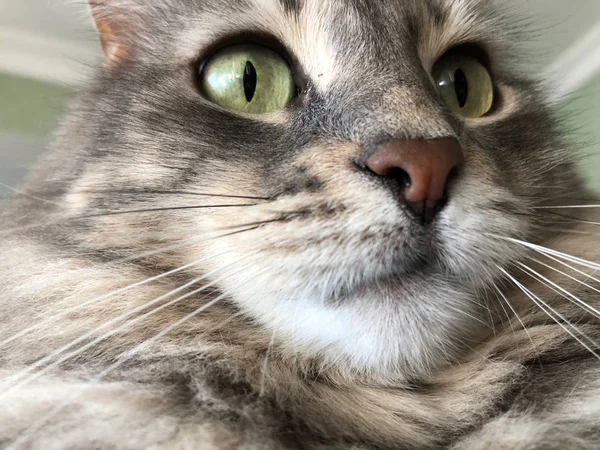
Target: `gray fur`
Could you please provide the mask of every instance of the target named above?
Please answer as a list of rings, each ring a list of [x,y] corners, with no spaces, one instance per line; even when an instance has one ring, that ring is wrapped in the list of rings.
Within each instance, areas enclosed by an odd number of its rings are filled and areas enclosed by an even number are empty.
[[[561,270],[567,270],[514,242],[523,240],[592,261],[600,260],[593,222],[598,222],[597,208],[560,216],[539,207],[571,204],[589,196],[575,170],[576,155],[537,84],[521,72],[513,44],[519,33],[485,0],[303,0],[100,0],[91,2],[103,39],[107,62],[76,98],[49,152],[32,171],[24,195],[16,196],[3,215],[0,309],[0,443],[6,447],[46,449],[376,449],[591,449],[600,447],[600,363],[595,357],[600,330],[596,316],[517,268],[520,261],[596,309],[600,303],[592,268],[570,273],[574,280],[528,259],[531,255]],[[300,93],[290,109],[265,117],[248,117],[220,109],[203,98],[194,78],[199,63],[209,52],[239,35],[276,46],[293,64]],[[450,201],[430,230],[415,222],[396,202],[392,191],[356,164],[370,149],[389,139],[433,139],[444,137],[459,139],[468,162],[450,188]],[[500,101],[488,117],[464,121],[445,106],[428,74],[436,60],[452,47],[476,44],[493,76]],[[558,324],[516,287],[511,277],[539,295],[561,319]],[[171,305],[166,302],[194,291],[199,292]],[[54,358],[53,351],[77,344]],[[186,316],[190,319],[161,335]],[[574,336],[564,330],[576,324]]]

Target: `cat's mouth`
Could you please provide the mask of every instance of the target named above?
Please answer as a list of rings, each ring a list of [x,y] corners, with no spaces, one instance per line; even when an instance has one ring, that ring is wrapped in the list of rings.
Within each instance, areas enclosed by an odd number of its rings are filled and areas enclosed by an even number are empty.
[[[269,273],[280,274],[288,286],[309,286],[328,299],[351,296],[353,292],[375,286],[401,283],[405,280],[437,271],[442,266],[440,249],[441,235],[435,221],[425,226],[407,216],[400,208],[391,208],[370,220],[357,220],[357,215],[364,215],[362,211],[353,211],[349,208],[330,205],[325,214],[320,206],[314,215],[305,208],[302,214],[293,215],[289,214],[248,234],[248,241],[261,243],[256,262],[258,266],[265,267]]]
[[[338,294],[350,298],[357,293],[387,286],[400,288],[413,280],[426,278],[443,274],[448,275],[439,246],[440,235],[438,230],[433,226],[426,229],[419,230],[410,235],[411,231],[405,231],[410,234],[401,239],[402,245],[398,248],[398,241],[392,243],[385,235],[371,243],[365,243],[366,246],[375,245],[384,250],[394,248],[398,251],[390,256],[389,264],[382,264],[377,272],[372,272],[373,262],[366,260],[355,265],[349,272],[355,271],[354,279],[361,280],[346,290],[340,290]]]

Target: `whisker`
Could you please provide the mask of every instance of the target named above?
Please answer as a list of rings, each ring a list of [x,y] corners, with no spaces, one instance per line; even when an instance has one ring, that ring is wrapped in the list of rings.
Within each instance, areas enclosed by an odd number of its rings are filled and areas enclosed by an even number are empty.
[[[579,197],[569,196],[563,196],[561,195],[557,197],[555,196],[551,197],[547,197],[547,200],[554,200],[552,201],[561,200],[571,201],[584,202],[590,202],[590,203],[594,202],[594,203],[599,201],[598,195],[596,194],[595,194],[591,196],[593,197],[585,197],[577,196]],[[558,188],[556,187],[544,187],[544,189],[547,189],[552,190]]]
[[[512,323],[513,321],[502,301],[500,301],[500,298],[497,293],[495,296],[498,303],[501,307],[507,319],[507,321],[513,333],[513,335],[516,335],[516,332]],[[494,283],[494,287],[498,290],[498,288]]]
[[[48,222],[48,221],[26,225],[18,227],[0,230],[0,237],[34,229],[51,227],[60,225],[64,223],[69,223],[92,218],[100,218],[106,216],[111,216],[134,213],[140,213],[160,211],[166,211],[176,209],[199,209],[199,207],[182,207],[178,208],[164,208],[126,211],[120,212],[111,212],[103,214],[98,214],[70,217]],[[256,225],[272,223],[279,221],[283,221],[283,218],[260,222],[256,222],[221,228],[217,231]],[[259,206],[259,204],[247,204],[245,205],[231,205],[209,206],[204,206],[208,208],[218,207],[225,208]],[[272,211],[273,214],[284,214],[290,217],[295,215],[300,216],[305,212],[284,212]]]
[[[592,221],[574,217],[569,216],[564,214],[558,213],[551,211],[541,211],[545,214],[558,218],[563,219],[562,223],[577,223],[588,224],[597,226],[600,225],[600,222]]]
[[[90,271],[108,265],[116,265],[131,262],[171,251],[181,249],[193,245],[217,239],[233,236],[247,232],[257,230],[260,226],[255,226],[221,235],[206,238],[206,237],[186,239],[179,243],[163,247],[161,247],[145,252],[139,254],[118,259],[104,262],[88,268],[74,270],[73,273]],[[222,231],[245,227],[245,225],[241,225],[237,226],[223,227],[212,231]]]
[[[23,386],[35,380],[48,371],[61,364],[71,358],[78,355],[106,339],[128,328],[132,325],[168,307],[178,303],[213,286],[226,277],[219,278],[204,286],[197,290],[162,305],[136,318],[126,322],[117,328],[113,329],[74,351],[65,355],[28,378],[20,381],[19,378],[21,378],[49,362],[79,344],[91,338],[100,331],[127,319],[196,284],[208,278],[221,269],[217,269],[191,281],[136,308],[116,318],[109,321],[90,331],[23,370],[13,376],[9,381],[18,383],[0,394],[0,401],[8,395]],[[249,255],[225,267],[226,268],[230,267],[249,257]]]
[[[229,296],[229,294],[222,294],[213,300],[197,309],[166,328],[153,337],[143,342],[133,349],[124,352],[117,357],[117,363],[110,366],[98,376],[98,381],[99,381],[111,372],[117,368],[145,347],[157,341],[188,321],[210,308]],[[200,290],[186,294],[187,298],[200,292]],[[178,300],[180,300],[184,300],[184,296]]]
[[[90,214],[65,218],[57,221],[32,224],[0,231],[0,236],[38,228],[44,228],[65,223],[76,222],[82,220],[132,214],[139,214],[157,212],[179,211],[207,209],[217,209],[236,208],[258,206],[258,204],[228,204],[223,205],[199,205],[175,207],[153,208],[118,211],[111,211],[104,213]]]
[[[114,296],[167,277],[179,273],[196,266],[206,261],[223,255],[230,252],[226,252],[201,259],[159,275],[151,277],[141,281],[94,298],[74,307],[61,311],[60,313],[44,320],[41,323],[31,326],[0,342],[0,348],[20,338],[33,331],[40,329],[45,325],[53,322],[67,315],[81,310],[87,307]],[[244,233],[250,231],[256,230],[258,227],[254,227],[209,238],[194,239],[193,244],[207,242]],[[148,252],[135,258],[136,259],[146,256],[151,256],[163,252],[184,247],[193,243],[187,243],[189,244],[166,247],[158,251]],[[105,264],[116,264],[131,261],[133,258],[127,258],[107,263]],[[87,269],[81,269],[82,273],[94,270],[97,266]]]
[[[527,328],[518,314],[506,296],[494,282],[494,287],[503,300],[513,313],[523,328],[524,331],[527,335],[533,347],[533,348],[537,348]],[[512,323],[511,326],[512,329]],[[514,333],[514,328],[513,331]]]
[[[211,209],[240,208],[245,207],[258,206],[258,204],[230,204],[226,205],[198,205],[174,207],[154,208],[117,211],[80,216],[74,220],[83,220],[93,218],[98,218],[122,215],[131,214],[137,214],[155,212],[181,211],[188,210]]]
[[[266,197],[223,194],[216,194],[201,192],[197,192],[181,190],[172,191],[160,190],[138,190],[132,189],[130,190],[104,190],[96,191],[86,190],[82,193],[103,194],[118,194],[141,195],[176,195],[189,196],[208,197],[217,198],[238,199],[251,200],[270,201],[273,199]]]
[[[34,200],[55,205],[60,206],[59,203],[31,195],[27,193],[0,182],[0,186],[1,186],[19,195],[21,195],[29,198]],[[9,198],[11,197],[6,197]]]
[[[269,224],[283,222],[287,220],[295,214],[293,213],[288,213],[286,217],[282,217],[274,219],[262,221],[244,223],[242,226],[247,227],[255,226],[258,227]],[[226,230],[232,228],[230,227],[222,227],[221,230]],[[302,213],[297,213],[298,217],[302,215]]]
[[[451,304],[446,304],[445,307],[459,314],[460,315],[465,316],[471,320],[475,322],[477,322],[482,325],[486,328],[492,328],[492,330],[494,325],[493,323],[491,324],[480,318],[474,315],[455,306],[449,305]],[[482,306],[484,305],[480,305],[478,306]]]
[[[490,236],[518,244],[531,249],[539,253],[546,254],[550,254],[562,259],[564,259],[573,263],[596,270],[600,270],[600,264],[593,262],[564,253],[545,247],[527,242],[512,238],[504,237],[488,233],[485,233]]]
[[[563,316],[536,295],[513,277],[504,269],[499,266],[496,267],[501,271],[524,293],[547,315],[558,325],[563,329],[587,350],[597,358],[600,360],[600,355],[583,341],[556,318],[558,317],[565,323],[578,332],[596,347],[597,343],[594,342],[578,330],[576,326],[569,321]],[[549,311],[555,313],[556,317],[551,314]]]
[[[545,210],[550,209],[583,209],[600,208],[600,205],[566,205],[564,206],[548,206],[534,207],[533,209]]]
[[[487,311],[490,322],[490,326],[492,330],[493,336],[496,337],[496,331],[495,320],[494,320],[492,311],[489,305],[490,305],[489,300],[487,293],[486,291],[483,298],[482,296],[483,303],[486,305],[482,305],[486,311]]]
[[[563,297],[570,301],[571,303],[578,304],[597,318],[600,319],[600,312],[576,296],[528,266],[519,262],[515,264],[520,266],[522,271],[523,271],[544,284]]]
[[[181,272],[196,266],[210,259],[221,256],[230,252],[225,252],[220,254],[205,258],[200,259],[193,262],[170,271],[115,290],[92,299],[74,307],[62,311],[58,314],[48,318],[40,323],[27,328],[19,332],[13,336],[0,342],[0,348],[22,337],[31,332],[42,328],[44,325],[52,323],[65,316],[81,310],[87,307],[100,302],[111,297],[124,293],[130,290],[153,282]]]
[[[5,346],[33,331],[39,329],[45,325],[51,323],[60,318],[106,299],[112,296],[117,295],[140,286],[147,284],[186,270],[205,261],[207,259],[200,259],[189,264],[173,270],[147,279],[116,290],[87,301],[82,304],[63,311],[57,315],[46,319],[39,323],[31,326],[18,332],[14,335],[0,342],[0,347]],[[280,219],[252,223],[253,227],[221,235],[208,238],[196,238],[184,241],[184,243],[164,247],[160,248],[133,256],[119,259],[96,265],[89,268],[79,269],[71,273],[81,272],[82,273],[89,272],[105,265],[113,265],[125,263],[156,255],[162,253],[187,247],[195,244],[232,236],[243,233],[256,230],[262,225],[278,222]],[[238,225],[240,226],[223,227],[223,229],[231,229],[243,227],[248,225]],[[221,254],[214,257],[223,255]]]
[[[111,365],[94,378],[84,385],[55,408],[23,432],[21,437],[8,449],[18,449],[24,444],[53,417],[65,408],[68,403],[73,401],[85,391],[93,387],[102,381],[105,377],[128,361],[145,347],[159,340],[190,320],[196,317],[221,301],[227,298],[228,294],[223,294],[206,304],[164,329],[156,335],[138,345],[134,348],[124,352],[116,357],[116,362]],[[240,312],[231,316],[217,325],[218,329],[235,318],[244,314]],[[205,331],[201,336],[205,335],[209,331]],[[248,281],[253,283],[254,279]]]
[[[98,382],[121,365],[140,352],[145,347],[157,341],[188,321],[192,319],[216,304],[230,296],[229,294],[222,294],[207,304],[200,307],[193,312],[169,326],[153,337],[141,343],[133,349],[125,351],[115,358],[121,361],[118,366],[113,365],[106,369],[90,382]],[[234,319],[244,315],[243,311],[232,315],[223,321],[217,324],[216,328],[220,328]],[[199,337],[205,336],[208,332],[200,333]],[[249,280],[247,284],[252,282],[255,280]]]
[[[276,328],[274,327],[271,339],[268,347],[267,348],[266,355],[262,367],[261,375],[260,392],[260,397],[264,396],[265,392],[265,386],[268,367],[269,358],[270,352],[271,352],[275,342],[276,332]]]
[[[562,275],[600,294],[600,289],[598,289],[585,282],[574,277],[561,270],[551,266],[537,259],[532,257],[528,257],[529,259]],[[557,262],[581,274],[588,278],[590,278],[600,284],[600,280],[563,262],[550,256],[544,255],[548,258],[552,259]]]
[[[569,229],[544,226],[539,227],[549,231],[553,231],[563,233],[568,233],[581,235],[588,236],[600,236],[600,233],[587,232],[579,230],[575,230]]]
[[[537,246],[531,247],[540,253],[547,255],[549,254],[576,264],[596,270],[600,270],[600,264],[588,261],[587,260],[570,255],[554,250],[545,247]]]
[[[219,228],[213,231],[224,231],[239,228],[244,228],[244,229],[220,235],[207,238],[204,237],[187,239],[178,244],[162,247],[136,255],[119,259],[101,264],[99,266],[110,264],[120,264],[134,261],[159,254],[187,247],[193,245],[227,237],[233,236],[256,230],[263,224],[258,223],[258,225],[247,228],[247,227],[243,225]]]
[[[225,194],[217,194],[202,192],[197,192],[181,190],[170,191],[162,190],[144,190],[126,189],[124,190],[99,190],[95,191],[91,190],[84,190],[80,193],[99,194],[115,194],[140,195],[170,195],[189,196],[232,199],[236,199],[262,201],[271,201],[274,199],[266,197]],[[44,198],[32,195],[0,182],[0,186],[10,190],[15,193],[32,199],[38,201],[61,206],[60,203]],[[12,196],[2,196],[0,199],[7,199],[12,198]],[[55,195],[62,194],[58,191],[54,191]],[[51,190],[49,194],[53,194]]]

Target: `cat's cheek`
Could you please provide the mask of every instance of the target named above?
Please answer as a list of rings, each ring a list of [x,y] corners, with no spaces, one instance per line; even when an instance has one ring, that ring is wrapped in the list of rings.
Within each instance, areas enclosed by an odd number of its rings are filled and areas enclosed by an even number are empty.
[[[474,281],[483,287],[501,276],[498,266],[504,267],[523,256],[523,251],[517,247],[508,245],[497,237],[512,238],[522,238],[531,232],[531,225],[525,212],[519,212],[522,205],[514,195],[504,189],[490,185],[481,177],[467,177],[455,189],[451,200],[441,215],[437,227],[438,260],[444,270],[457,277]]]

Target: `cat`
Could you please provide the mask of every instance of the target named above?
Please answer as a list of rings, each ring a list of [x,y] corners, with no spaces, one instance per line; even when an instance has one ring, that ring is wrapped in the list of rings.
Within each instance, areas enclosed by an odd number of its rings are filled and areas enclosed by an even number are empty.
[[[600,348],[597,210],[576,169],[577,153],[538,83],[520,69],[515,43],[523,36],[490,0],[91,0],[105,56],[104,64],[78,94],[48,152],[32,170],[25,187],[3,212],[0,271],[0,442],[3,448],[72,449],[593,449],[600,447]]]

